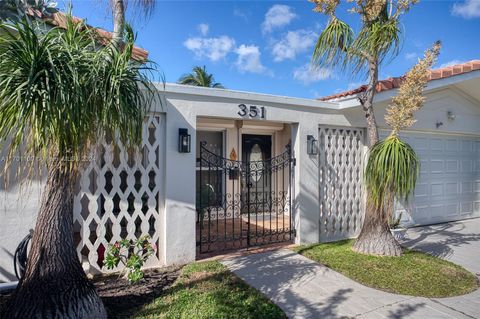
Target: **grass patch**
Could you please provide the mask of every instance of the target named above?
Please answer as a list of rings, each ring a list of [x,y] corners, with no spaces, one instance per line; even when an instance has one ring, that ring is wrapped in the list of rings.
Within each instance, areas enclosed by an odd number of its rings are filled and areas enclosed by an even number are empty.
[[[183,268],[180,276],[174,285],[161,296],[145,306],[131,318],[258,318],[287,318],[282,310],[271,302],[259,292],[245,283],[233,274],[223,265],[215,261],[208,261],[189,264]]]
[[[388,257],[370,256],[356,253],[352,251],[353,240],[345,240],[337,242],[296,247],[295,251],[332,269],[364,285],[394,293],[414,296],[435,297],[445,297],[461,295],[474,291],[478,286],[476,276],[460,266],[433,256],[418,251],[406,250],[401,257]]]

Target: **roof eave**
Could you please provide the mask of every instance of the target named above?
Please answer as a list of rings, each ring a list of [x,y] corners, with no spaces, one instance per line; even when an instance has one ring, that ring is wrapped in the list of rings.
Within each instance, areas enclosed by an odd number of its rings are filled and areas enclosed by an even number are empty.
[[[426,87],[425,86],[424,92],[429,92],[434,91],[438,89],[443,88],[463,82],[471,79],[480,78],[480,70],[475,70],[469,72],[445,78],[438,79],[429,81]],[[337,101],[339,104],[339,109],[348,109],[357,107],[362,106],[358,100],[358,94],[348,96]],[[385,90],[380,92],[375,95],[374,99],[374,103],[379,103],[383,102],[388,101],[397,94],[398,88],[393,88],[395,89]]]
[[[164,92],[168,94],[177,94],[188,95],[205,96],[241,101],[248,101],[248,103],[266,103],[308,108],[310,109],[325,110],[339,110],[339,104],[335,102],[328,102],[304,98],[298,98],[250,92],[224,89],[210,88],[176,84],[174,83],[152,83],[160,92]]]

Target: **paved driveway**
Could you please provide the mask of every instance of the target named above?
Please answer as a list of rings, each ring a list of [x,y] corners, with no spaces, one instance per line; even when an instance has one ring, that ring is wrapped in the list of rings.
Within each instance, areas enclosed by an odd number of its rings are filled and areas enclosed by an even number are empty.
[[[430,226],[418,227],[409,229],[407,233],[407,239],[403,243],[405,246],[416,249],[453,262],[457,264],[461,265],[472,272],[480,275],[480,218],[476,218],[460,222],[447,223]]]
[[[328,268],[286,249],[227,258],[221,261],[246,282],[258,289],[283,309],[289,318],[416,318],[420,319],[429,318],[445,319],[450,318],[480,318],[480,290],[461,297],[432,299],[392,294],[364,286]],[[406,244],[456,262],[473,271],[478,272],[480,253],[479,220],[413,229],[409,231],[410,237]]]

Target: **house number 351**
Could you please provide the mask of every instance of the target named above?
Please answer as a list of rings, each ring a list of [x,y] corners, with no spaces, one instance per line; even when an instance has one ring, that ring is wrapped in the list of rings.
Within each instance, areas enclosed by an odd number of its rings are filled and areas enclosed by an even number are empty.
[[[260,118],[265,119],[266,117],[265,107],[260,107],[252,105],[248,106],[244,104],[239,104],[238,106],[240,110],[237,114],[243,117],[247,116],[251,118]]]

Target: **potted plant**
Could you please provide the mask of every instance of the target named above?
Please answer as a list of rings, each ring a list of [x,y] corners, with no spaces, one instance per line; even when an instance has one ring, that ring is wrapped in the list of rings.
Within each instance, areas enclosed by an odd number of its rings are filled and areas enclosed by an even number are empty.
[[[404,240],[407,229],[401,225],[402,212],[397,215],[398,214],[392,214],[390,218],[389,219],[389,224],[390,230],[394,238],[398,241]]]

